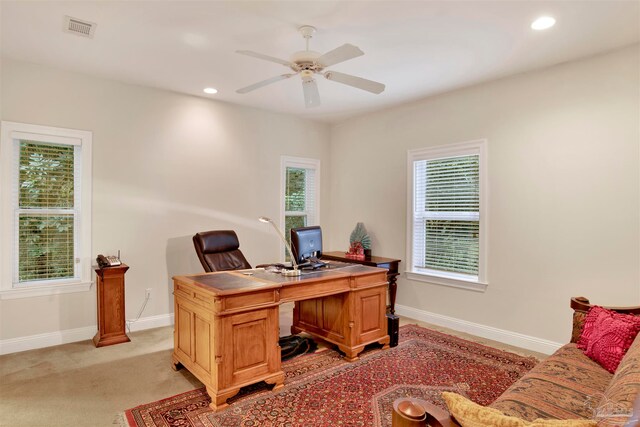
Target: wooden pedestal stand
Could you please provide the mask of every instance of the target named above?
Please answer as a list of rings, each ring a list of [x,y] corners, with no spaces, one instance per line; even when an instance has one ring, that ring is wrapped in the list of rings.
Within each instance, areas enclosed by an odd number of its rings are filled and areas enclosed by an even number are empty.
[[[95,270],[97,274],[97,303],[98,331],[93,340],[94,344],[99,347],[112,345],[131,341],[126,334],[125,323],[125,307],[124,276],[129,267],[122,263],[120,266],[99,268]]]

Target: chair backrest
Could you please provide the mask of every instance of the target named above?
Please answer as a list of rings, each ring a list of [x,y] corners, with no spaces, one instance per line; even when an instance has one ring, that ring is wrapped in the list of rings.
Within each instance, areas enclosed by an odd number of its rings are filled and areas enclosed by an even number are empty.
[[[251,266],[239,249],[239,242],[236,233],[232,230],[216,230],[198,233],[193,236],[194,245],[200,261],[207,272],[221,271],[243,269],[250,269]]]

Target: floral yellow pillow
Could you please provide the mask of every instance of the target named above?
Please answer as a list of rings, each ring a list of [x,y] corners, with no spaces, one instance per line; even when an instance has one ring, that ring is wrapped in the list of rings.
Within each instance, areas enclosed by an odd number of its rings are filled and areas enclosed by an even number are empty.
[[[463,427],[571,427],[596,427],[596,422],[592,420],[553,420],[537,419],[531,422],[523,420],[519,418],[506,415],[495,409],[479,405],[456,393],[444,392],[442,394],[450,413],[458,422]]]

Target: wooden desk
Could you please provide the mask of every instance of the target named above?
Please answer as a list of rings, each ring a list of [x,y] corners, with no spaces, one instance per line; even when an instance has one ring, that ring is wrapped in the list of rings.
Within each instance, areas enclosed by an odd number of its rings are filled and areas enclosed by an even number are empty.
[[[260,269],[232,271],[174,277],[175,321],[173,363],[174,370],[183,365],[203,383],[212,399],[210,407],[217,411],[227,406],[227,399],[237,394],[240,388],[261,381],[274,385],[274,389],[282,387],[284,380],[278,343],[279,333],[279,304],[296,300],[292,333],[303,331],[335,344],[344,352],[346,361],[355,361],[366,345],[377,342],[388,348],[389,340],[385,325],[386,297],[386,270],[356,264],[335,269],[331,268],[308,272],[299,277],[286,277]]]
[[[390,337],[390,346],[393,347],[397,346],[399,338],[399,319],[395,314],[395,306],[397,286],[397,278],[399,275],[399,264],[402,260],[373,256],[362,259],[358,259],[346,257],[345,252],[334,251],[323,253],[321,258],[324,260],[332,260],[350,263],[355,263],[363,265],[385,268],[388,269],[387,276],[389,291],[389,299],[390,303],[389,312],[387,315],[388,321],[388,333]]]

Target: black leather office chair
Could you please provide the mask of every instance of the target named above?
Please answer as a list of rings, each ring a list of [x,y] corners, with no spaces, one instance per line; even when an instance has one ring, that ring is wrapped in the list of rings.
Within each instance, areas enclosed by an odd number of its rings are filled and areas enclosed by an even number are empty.
[[[206,272],[225,271],[243,269],[250,269],[251,266],[239,249],[239,242],[236,233],[232,230],[217,230],[213,231],[201,232],[193,236],[193,240],[197,255]]]

